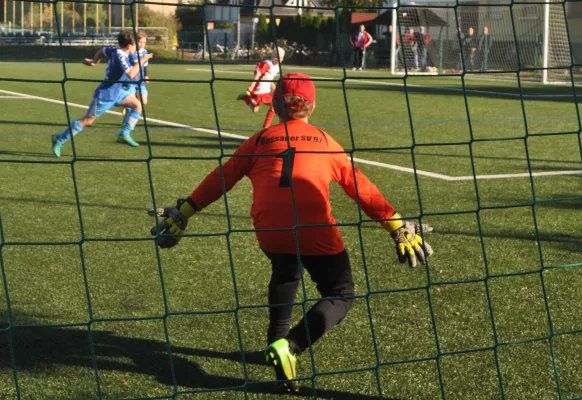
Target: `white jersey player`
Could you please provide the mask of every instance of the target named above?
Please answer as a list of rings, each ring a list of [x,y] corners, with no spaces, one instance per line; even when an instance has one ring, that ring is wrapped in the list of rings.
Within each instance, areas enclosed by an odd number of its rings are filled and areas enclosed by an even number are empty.
[[[258,63],[254,72],[253,82],[248,87],[246,93],[239,95],[237,100],[243,100],[250,108],[254,112],[258,112],[261,104],[269,106],[269,110],[265,119],[263,127],[269,127],[275,114],[272,105],[272,92],[275,87],[274,81],[280,72],[280,62],[285,58],[285,50],[280,47],[276,47],[278,56],[274,51],[270,60],[263,61]]]

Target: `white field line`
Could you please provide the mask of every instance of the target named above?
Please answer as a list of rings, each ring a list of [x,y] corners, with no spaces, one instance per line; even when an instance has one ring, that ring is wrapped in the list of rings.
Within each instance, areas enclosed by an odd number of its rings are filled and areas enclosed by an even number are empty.
[[[20,96],[0,96],[0,99],[29,99],[28,97]]]
[[[461,93],[468,93],[473,94],[503,96],[513,98],[536,99],[574,98],[574,95],[545,95],[541,94],[537,95],[532,95],[515,93],[470,89],[462,89],[446,87],[413,84],[409,84],[372,80],[352,79],[346,78],[346,82],[367,84],[372,85],[390,86],[395,87],[405,87],[427,89],[437,91]],[[251,76],[250,72],[246,72],[234,70],[215,69],[214,72],[217,73],[242,74]],[[320,80],[327,80],[339,82],[344,78],[340,76],[336,77],[328,77],[312,76],[312,78]],[[197,68],[185,68],[189,71],[204,72],[211,72],[211,69]],[[394,80],[394,78],[389,78],[389,80]]]
[[[512,178],[529,177],[530,173],[506,174],[489,175],[465,176],[452,176],[426,171],[390,164],[353,157],[354,162],[404,172],[416,174],[448,181],[464,181],[476,179],[497,179]],[[148,121],[179,128],[206,133],[214,135],[219,135],[219,131],[205,128],[200,128],[187,125],[148,117]],[[31,99],[39,100],[61,105],[65,105],[64,101],[9,91],[0,89],[0,93]],[[582,170],[565,170],[559,171],[536,172],[531,174],[531,176],[580,175],[582,175]],[[248,136],[240,135],[220,131],[220,136],[243,140],[248,139]],[[67,105],[78,108],[87,109],[87,106],[67,101]],[[121,115],[121,112],[111,111],[106,112],[114,115]]]

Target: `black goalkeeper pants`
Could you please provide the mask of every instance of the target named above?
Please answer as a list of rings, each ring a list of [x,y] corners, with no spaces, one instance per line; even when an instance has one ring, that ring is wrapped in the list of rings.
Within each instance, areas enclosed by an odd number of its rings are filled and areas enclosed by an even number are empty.
[[[344,319],[353,302],[354,286],[348,254],[345,250],[339,254],[327,256],[302,256],[301,259],[304,269],[308,271],[322,298],[332,297],[337,299],[323,299],[318,301],[305,313],[304,318],[290,330],[290,323],[298,286],[301,278],[301,270],[296,254],[276,254],[265,252],[272,264],[272,274],[268,289],[269,313],[269,326],[267,334],[268,345],[281,338],[288,338],[293,353],[300,353],[316,342],[328,331]]]

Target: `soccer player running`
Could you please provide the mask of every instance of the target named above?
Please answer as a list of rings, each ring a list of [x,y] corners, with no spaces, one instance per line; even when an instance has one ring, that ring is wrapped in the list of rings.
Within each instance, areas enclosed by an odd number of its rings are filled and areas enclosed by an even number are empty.
[[[280,63],[285,59],[285,50],[276,45],[277,54],[273,52],[270,60],[263,61],[258,63],[255,70],[253,80],[245,93],[238,96],[236,100],[243,100],[250,108],[254,113],[258,112],[261,103],[270,107],[263,123],[264,128],[269,127],[275,115],[275,112],[272,106],[272,91],[275,87],[274,80],[280,72]]]
[[[118,40],[119,48],[106,47],[99,50],[93,59],[88,58],[83,61],[84,65],[95,66],[104,57],[109,59],[104,81],[96,89],[91,103],[85,116],[72,122],[71,127],[66,129],[60,134],[52,136],[52,146],[55,156],[60,157],[63,146],[73,136],[82,132],[84,127],[92,125],[97,118],[107,111],[116,106],[129,107],[131,110],[123,125],[118,137],[119,142],[135,147],[140,145],[129,136],[141,116],[142,107],[140,101],[129,90],[129,79],[134,79],[140,72],[140,65],[136,64],[132,67],[129,60],[129,54],[135,52],[136,46],[133,32],[126,30],[119,33]],[[150,54],[145,55],[142,62],[148,61],[154,55]]]
[[[328,331],[344,319],[353,302],[354,286],[349,258],[331,210],[329,198],[330,181],[336,181],[370,218],[378,221],[390,234],[395,243],[399,260],[415,267],[419,260],[423,265],[433,249],[420,237],[418,224],[404,220],[365,175],[352,165],[343,148],[327,133],[308,123],[308,119],[315,109],[316,101],[315,86],[307,74],[285,74],[275,90],[274,104],[280,123],[257,133],[244,142],[226,163],[209,174],[188,198],[178,200],[177,206],[150,210],[149,214],[164,217],[161,223],[150,230],[152,235],[158,235],[157,242],[161,248],[170,248],[178,243],[190,217],[213,203],[245,176],[249,177],[253,186],[253,202],[251,213],[259,245],[272,264],[272,274],[268,288],[269,322],[267,337],[266,359],[274,369],[278,380],[287,392],[297,392],[296,371],[296,357],[316,342]],[[308,271],[322,297],[305,315],[303,319],[290,329],[293,305],[302,271],[301,265]]]
[[[145,31],[139,31],[138,33],[137,50],[129,55],[131,65],[133,66],[141,63],[140,73],[133,79],[141,81],[138,84],[130,85],[130,92],[136,96],[139,101],[141,98],[141,101],[144,107],[148,102],[148,91],[146,85],[147,80],[149,79],[148,72],[148,61],[145,57],[148,53],[146,48],[148,35]],[[125,107],[121,110],[126,120],[131,110],[131,107]]]

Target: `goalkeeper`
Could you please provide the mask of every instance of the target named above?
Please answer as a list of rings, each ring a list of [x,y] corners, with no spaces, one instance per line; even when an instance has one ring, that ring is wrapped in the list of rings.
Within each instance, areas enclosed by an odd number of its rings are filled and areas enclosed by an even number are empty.
[[[270,126],[275,114],[272,104],[272,91],[275,87],[274,80],[280,72],[280,63],[285,57],[285,50],[276,45],[277,54],[273,52],[270,60],[263,61],[258,63],[254,72],[253,82],[249,86],[246,92],[238,96],[236,100],[243,100],[255,114],[257,111],[258,113],[261,103],[270,107],[269,108],[262,127],[266,128]]]
[[[369,217],[378,221],[390,234],[395,243],[400,262],[408,262],[411,267],[426,262],[425,255],[432,255],[432,248],[420,238],[417,224],[404,221],[366,176],[352,165],[344,150],[329,134],[307,123],[316,106],[315,86],[307,74],[285,74],[275,90],[274,105],[281,122],[267,129],[263,129],[244,142],[226,163],[209,174],[187,199],[178,200],[178,206],[149,212],[164,217],[160,225],[152,228],[151,235],[159,234],[157,242],[161,248],[169,248],[177,244],[189,218],[217,200],[245,176],[249,177],[253,186],[253,202],[251,213],[259,245],[272,263],[272,274],[268,288],[269,316],[266,357],[275,370],[277,378],[288,392],[298,392],[295,367],[297,356],[319,340],[324,334],[344,319],[353,302],[354,290],[350,261],[331,210],[329,198],[329,183],[335,180],[353,200],[357,202]],[[303,320],[290,329],[292,311],[301,274],[299,260],[317,286],[322,298],[306,314]]]

